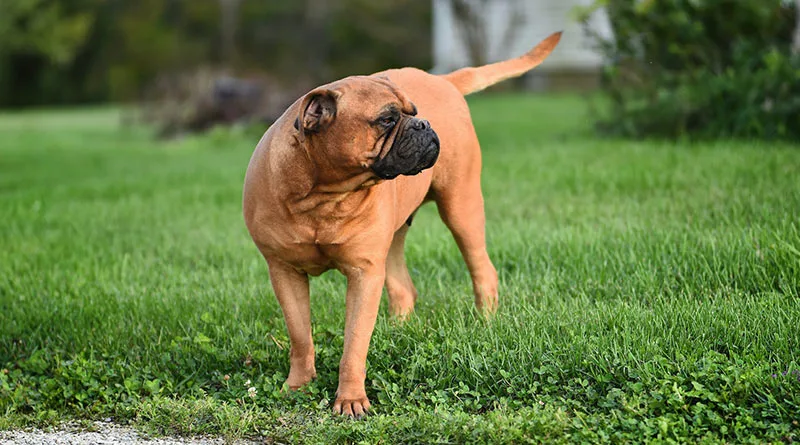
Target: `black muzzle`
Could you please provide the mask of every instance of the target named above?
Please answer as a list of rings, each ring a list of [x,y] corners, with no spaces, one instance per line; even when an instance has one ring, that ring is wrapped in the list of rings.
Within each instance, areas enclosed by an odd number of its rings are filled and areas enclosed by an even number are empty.
[[[400,175],[415,175],[433,166],[438,158],[440,145],[438,136],[425,119],[409,118],[398,123],[397,134],[390,149],[383,157],[374,162],[371,168],[376,175],[383,179],[392,179]]]

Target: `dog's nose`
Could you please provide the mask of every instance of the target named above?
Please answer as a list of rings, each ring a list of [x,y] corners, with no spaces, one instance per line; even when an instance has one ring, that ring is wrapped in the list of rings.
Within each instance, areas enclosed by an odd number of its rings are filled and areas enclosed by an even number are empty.
[[[413,122],[413,123],[412,127],[416,130],[423,131],[421,130],[426,130],[430,129],[430,125],[428,121],[423,119],[418,119]]]

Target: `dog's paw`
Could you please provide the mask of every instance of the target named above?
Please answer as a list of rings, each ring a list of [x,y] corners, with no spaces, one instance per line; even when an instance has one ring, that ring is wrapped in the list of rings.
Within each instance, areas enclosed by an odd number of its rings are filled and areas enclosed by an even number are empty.
[[[286,393],[298,391],[303,392],[307,392],[303,389],[305,389],[308,384],[308,383],[296,385],[291,384],[287,381],[285,381],[283,385],[282,384],[280,392],[284,392]]]
[[[368,398],[365,396],[363,397],[353,399],[337,397],[334,403],[333,408],[334,413],[339,414],[358,419],[367,414],[371,406]]]
[[[282,388],[286,389],[290,391],[296,391],[301,389],[312,381],[316,377],[316,373],[309,373],[302,376],[292,376],[290,373],[290,377],[283,384]]]
[[[302,364],[292,363],[288,377],[284,383],[283,387],[292,390],[298,390],[312,381],[317,376],[315,367],[314,367],[313,360],[310,365],[303,363]]]
[[[390,320],[395,323],[401,324],[407,322],[414,312],[413,306],[409,308],[390,308]]]

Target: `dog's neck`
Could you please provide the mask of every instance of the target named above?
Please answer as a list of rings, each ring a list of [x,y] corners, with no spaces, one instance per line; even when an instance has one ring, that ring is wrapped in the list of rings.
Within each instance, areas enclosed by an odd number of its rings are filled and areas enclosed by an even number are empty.
[[[316,183],[311,189],[311,193],[331,193],[335,194],[340,193],[350,193],[370,187],[382,181],[371,172],[365,172],[351,176],[343,180],[325,183],[321,182]]]
[[[337,177],[327,177],[321,174],[322,170],[331,170],[329,166],[321,166],[312,158],[307,145],[295,140],[289,144],[282,146],[287,149],[274,152],[268,179],[272,184],[273,188],[280,189],[291,214],[306,213],[326,206],[337,205],[347,208],[356,209],[360,207],[359,202],[365,199],[369,193],[369,189],[384,181],[376,176],[371,171],[355,172],[351,174]],[[293,165],[291,177],[285,173],[289,170],[280,167],[287,164]]]
[[[307,193],[350,193],[376,184],[382,181],[371,170],[355,169],[347,169],[330,161],[332,157],[325,151],[325,147],[315,146],[313,142],[308,139],[301,141],[295,135],[293,143],[295,150],[305,154],[306,164],[311,167],[308,172],[313,180]]]

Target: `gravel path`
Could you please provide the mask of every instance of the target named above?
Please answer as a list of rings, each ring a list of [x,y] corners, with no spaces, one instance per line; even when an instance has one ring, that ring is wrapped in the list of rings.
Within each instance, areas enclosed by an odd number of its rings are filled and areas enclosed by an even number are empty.
[[[35,430],[17,431],[0,431],[0,444],[7,445],[90,445],[120,444],[127,445],[137,444],[158,445],[220,445],[225,444],[224,440],[217,438],[179,438],[175,437],[153,438],[143,437],[134,429],[105,422],[94,422],[91,431],[67,424],[54,431]],[[253,443],[251,442],[233,442],[238,444]]]

